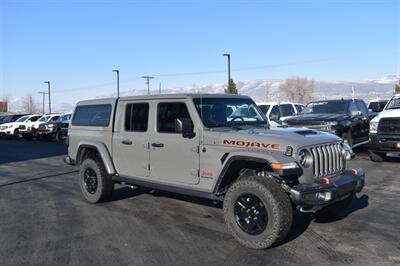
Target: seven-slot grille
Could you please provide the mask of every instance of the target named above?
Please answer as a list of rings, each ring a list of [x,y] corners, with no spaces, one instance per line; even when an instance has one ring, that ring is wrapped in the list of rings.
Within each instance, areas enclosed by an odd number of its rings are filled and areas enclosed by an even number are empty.
[[[345,167],[343,156],[341,154],[341,146],[340,142],[335,144],[328,144],[314,147],[310,148],[311,153],[313,157],[313,166],[314,176],[319,177],[334,174],[343,171]]]
[[[378,132],[380,134],[400,134],[400,119],[398,118],[383,118],[379,121]]]

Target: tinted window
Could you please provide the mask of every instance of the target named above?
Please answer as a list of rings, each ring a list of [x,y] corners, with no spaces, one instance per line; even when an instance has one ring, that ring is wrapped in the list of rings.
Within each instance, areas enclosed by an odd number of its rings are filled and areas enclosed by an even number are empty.
[[[72,121],[72,125],[81,126],[102,126],[104,127],[109,125],[110,118],[111,112],[111,105],[91,105],[87,106],[77,106]]]
[[[302,113],[305,114],[318,114],[325,113],[342,114],[347,113],[347,109],[348,101],[345,101],[340,100],[336,101],[330,101],[314,102],[309,104],[303,109]]]
[[[61,116],[55,116],[51,118],[50,121],[50,122],[54,122],[58,120],[60,117]]]
[[[126,108],[125,121],[125,130],[128,131],[144,132],[147,131],[148,125],[148,121],[149,105],[146,103],[140,103],[136,104],[127,104]]]
[[[362,114],[366,114],[368,112],[368,108],[367,110],[365,103],[363,101],[359,100],[360,101],[356,101],[356,105],[357,105],[359,112],[360,110]]]
[[[158,132],[167,133],[175,133],[175,119],[178,118],[190,118],[187,108],[185,103],[159,103],[158,105],[157,116],[157,128]]]
[[[269,118],[274,121],[278,121],[280,118],[280,111],[278,106],[276,105],[274,106],[273,106],[272,110],[271,110]]]
[[[280,109],[280,113],[281,117],[292,116],[294,113],[295,112],[292,105],[290,104],[283,104],[279,106]]]
[[[38,121],[42,116],[33,116],[35,117],[31,117],[29,120],[32,122]]]
[[[264,114],[266,115],[270,106],[268,105],[259,105],[259,107]]]

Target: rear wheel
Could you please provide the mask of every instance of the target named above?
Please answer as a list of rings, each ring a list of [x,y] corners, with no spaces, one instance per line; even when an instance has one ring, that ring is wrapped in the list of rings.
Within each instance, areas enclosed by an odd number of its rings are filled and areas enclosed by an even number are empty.
[[[229,230],[237,241],[243,245],[250,248],[259,249],[267,248],[286,237],[292,225],[292,207],[289,199],[287,195],[276,182],[265,177],[258,177],[254,176],[245,178],[235,182],[228,190],[225,196],[223,205],[225,221]]]
[[[114,188],[114,183],[111,177],[107,172],[102,162],[99,158],[89,158],[84,160],[80,167],[79,182],[82,193],[86,200],[92,203],[96,203],[106,201],[111,199]]]
[[[378,162],[383,162],[385,160],[386,156],[386,154],[384,153],[380,153],[374,152],[370,150],[369,152],[370,158],[371,161]]]
[[[55,136],[55,140],[58,142],[62,142],[62,134],[60,130],[56,132]]]

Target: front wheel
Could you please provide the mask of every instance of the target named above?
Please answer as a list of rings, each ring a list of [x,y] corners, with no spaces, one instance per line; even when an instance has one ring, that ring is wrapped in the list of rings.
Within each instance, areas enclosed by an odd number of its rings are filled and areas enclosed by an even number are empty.
[[[81,190],[83,195],[86,200],[92,203],[96,203],[106,201],[111,199],[114,188],[114,183],[110,175],[109,176],[100,158],[89,158],[84,160],[80,167],[79,182]]]
[[[247,247],[255,249],[262,249],[267,248],[285,238],[291,228],[293,211],[290,201],[287,195],[276,182],[265,177],[259,177],[255,176],[245,178],[235,182],[228,190],[225,196],[223,205],[225,221],[229,230],[238,242]]]

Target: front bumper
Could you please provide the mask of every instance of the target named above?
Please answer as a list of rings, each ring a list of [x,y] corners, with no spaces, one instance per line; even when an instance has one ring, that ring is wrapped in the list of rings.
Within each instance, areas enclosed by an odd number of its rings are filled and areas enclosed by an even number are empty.
[[[294,204],[301,207],[307,207],[324,206],[329,205],[344,198],[345,198],[353,193],[357,193],[361,191],[365,184],[365,172],[360,168],[350,170],[345,170],[342,174],[328,178],[329,180],[329,184],[322,179],[309,184],[302,184],[295,186],[290,189],[290,196]]]
[[[378,134],[370,134],[370,141],[369,139],[370,145],[370,149],[374,152],[395,153],[396,153],[400,154],[400,142],[400,135],[396,134],[391,135],[385,134],[386,135]]]

